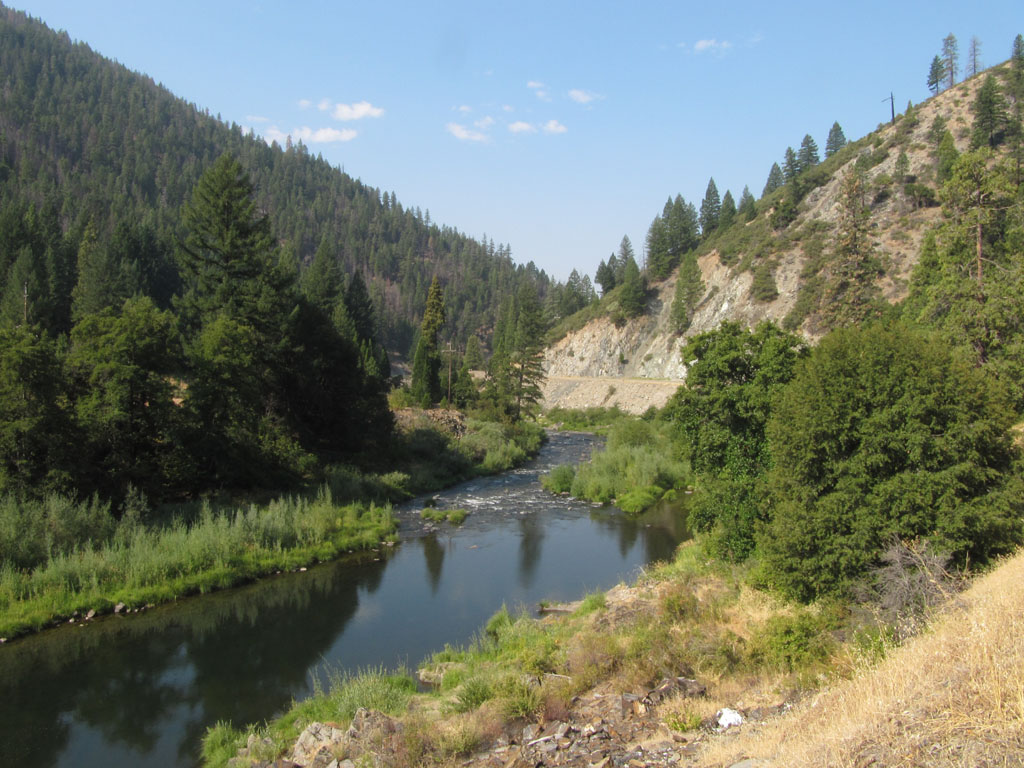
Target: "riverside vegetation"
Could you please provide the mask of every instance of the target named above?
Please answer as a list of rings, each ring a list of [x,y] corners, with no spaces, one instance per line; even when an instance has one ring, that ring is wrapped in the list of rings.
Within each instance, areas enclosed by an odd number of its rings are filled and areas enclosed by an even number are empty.
[[[9,495],[0,501],[0,549],[6,556],[0,571],[0,636],[8,638],[72,616],[108,612],[120,604],[129,609],[239,584],[267,574],[329,560],[351,551],[373,548],[395,536],[389,504],[475,476],[509,469],[537,451],[544,435],[533,425],[508,426],[471,420],[461,441],[431,426],[426,416],[414,420],[395,438],[393,469],[381,475],[348,465],[328,466],[322,483],[309,491],[242,505],[216,500],[151,508],[140,494],[132,494],[118,516],[110,504],[95,497],[82,503],[54,493],[39,500],[20,500]],[[449,521],[458,522],[456,511],[446,511]]]
[[[1024,207],[1018,130],[1024,87],[1024,45],[1018,35],[1011,64],[992,74],[999,131],[991,132],[992,104],[975,102],[971,149],[961,154],[939,135],[937,201],[943,206],[902,302],[888,306],[878,293],[878,257],[870,235],[870,205],[856,167],[848,171],[840,190],[838,228],[828,276],[816,285],[816,310],[832,327],[813,348],[783,328],[766,323],[751,330],[733,322],[688,340],[689,382],[660,413],[610,425],[608,449],[596,467],[558,468],[546,481],[549,488],[609,500],[646,488],[637,509],[685,481],[695,487],[689,516],[698,538],[636,585],[586,600],[572,616],[539,620],[501,610],[466,648],[445,648],[425,666],[439,687],[428,693],[391,701],[403,724],[375,746],[375,760],[387,765],[482,765],[496,756],[485,748],[498,743],[502,760],[541,757],[530,724],[563,723],[562,735],[591,721],[593,700],[626,691],[640,696],[660,679],[695,676],[707,687],[705,699],[682,695],[658,703],[652,727],[706,744],[685,754],[693,761],[725,766],[752,754],[795,765],[821,763],[823,739],[784,719],[763,738],[716,744],[710,737],[716,709],[728,705],[777,711],[830,684],[836,689],[814,700],[825,718],[845,718],[825,735],[828,764],[1012,762],[1020,755],[1020,653],[1013,586],[1022,558],[1010,557],[1024,538],[1022,455],[1014,428],[1021,411],[1021,250]],[[776,185],[767,233],[785,227],[808,191],[794,152],[794,164]],[[307,720],[289,715],[259,731],[273,755],[286,752]],[[206,744],[225,760],[247,735],[223,725],[212,731]],[[293,709],[344,725],[348,719],[320,700]],[[613,742],[599,760],[640,759]],[[879,712],[854,717],[851,703],[876,700]],[[591,425],[598,414],[558,415],[563,423]],[[656,444],[665,467],[635,448]],[[964,658],[954,675],[933,659]],[[385,684],[371,674],[341,687]],[[996,570],[954,600],[977,573]],[[642,707],[633,709],[638,724],[652,719]],[[567,738],[565,764],[573,764],[573,739]],[[351,757],[343,740],[335,757]]]

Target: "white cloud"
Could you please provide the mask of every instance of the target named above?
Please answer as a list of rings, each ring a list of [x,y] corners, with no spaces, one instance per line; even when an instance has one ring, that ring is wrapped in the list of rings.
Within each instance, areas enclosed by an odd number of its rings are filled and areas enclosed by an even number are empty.
[[[545,101],[551,101],[551,98],[543,82],[537,81],[531,81],[533,80],[527,82],[527,87],[532,90],[533,90],[538,99]]]
[[[295,130],[293,134],[293,138],[302,140],[307,143],[323,143],[346,142],[350,141],[358,135],[357,131],[353,129],[343,129],[341,130],[329,127],[325,128],[314,129],[304,126]]]
[[[275,141],[283,145],[290,135],[293,141],[302,141],[306,143],[329,143],[350,141],[358,136],[358,132],[352,129],[339,130],[334,128],[324,128],[314,129],[308,126],[298,127],[287,133],[279,129],[275,126],[271,126],[263,132],[264,139],[268,143]]]
[[[317,107],[319,111],[327,111],[331,109],[332,103],[330,99],[324,98],[318,103]]]
[[[602,97],[596,94],[580,89],[571,89],[568,93],[570,99],[575,102],[581,104],[587,104]]]
[[[471,107],[467,105],[462,105],[454,109],[457,111],[463,113],[468,113],[472,111]]]
[[[269,118],[261,116],[253,115],[247,115],[245,119],[251,123],[265,123],[269,122]]]
[[[507,104],[502,106],[502,110],[507,113],[510,113],[514,111],[514,107],[510,105]]]
[[[362,101],[354,104],[337,104],[334,108],[333,113],[334,118],[343,121],[348,121],[357,120],[368,117],[380,117],[384,112],[383,108],[376,107],[366,101]]]
[[[447,123],[446,130],[456,138],[462,141],[487,142],[488,136],[482,132],[471,130],[464,126],[457,123]]]
[[[311,106],[312,102],[308,99],[299,99],[298,106],[302,109],[307,109]]]
[[[731,48],[733,43],[726,41],[720,41],[713,38],[698,40],[694,45],[694,52],[699,53],[710,51],[716,53],[722,53]]]
[[[566,133],[568,129],[558,121],[553,119],[549,121],[544,125],[543,129],[546,133],[553,134],[559,134]]]
[[[522,121],[517,121],[512,123],[508,127],[509,131],[515,133],[529,133],[536,132],[536,128],[529,123]]]
[[[485,130],[489,128],[494,125],[495,121],[491,116],[486,116],[481,119],[474,122],[475,127],[481,130]]]

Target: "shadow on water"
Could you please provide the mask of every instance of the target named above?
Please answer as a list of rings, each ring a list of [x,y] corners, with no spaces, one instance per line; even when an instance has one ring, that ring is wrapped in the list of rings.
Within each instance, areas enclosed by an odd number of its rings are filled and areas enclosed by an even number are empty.
[[[4,766],[185,766],[197,764],[200,740],[208,727],[223,719],[239,726],[268,719],[311,692],[311,679],[323,676],[324,666],[350,670],[372,666],[414,665],[446,643],[466,643],[501,604],[531,606],[544,599],[568,600],[628,578],[651,561],[670,558],[677,543],[688,536],[680,510],[665,506],[633,519],[616,510],[547,494],[539,488],[539,475],[557,464],[583,459],[597,441],[590,435],[555,435],[536,461],[516,471],[474,481],[439,494],[439,506],[471,510],[464,525],[431,527],[420,519],[421,500],[396,510],[404,543],[380,554],[325,565],[127,616],[110,616],[82,625],[70,625],[0,647],[0,742]]]
[[[55,766],[68,750],[74,765],[117,765],[116,753],[132,757],[121,764],[188,765],[195,762],[197,744],[208,726],[222,719],[242,724],[261,721],[309,691],[309,672],[356,611],[361,591],[371,595],[379,584],[386,562],[365,562],[358,567],[336,563],[303,573],[282,575],[244,588],[214,594],[130,616],[112,616],[84,625],[72,625],[21,640],[0,650],[0,681],[5,711],[0,717],[0,741],[4,746],[4,762],[12,765]]]

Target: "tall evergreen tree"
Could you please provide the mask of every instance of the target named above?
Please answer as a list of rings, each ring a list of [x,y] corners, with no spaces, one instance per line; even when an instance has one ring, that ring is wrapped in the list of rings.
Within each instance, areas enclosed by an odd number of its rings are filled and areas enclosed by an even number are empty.
[[[1014,85],[1015,98],[1019,100],[1024,98],[1024,36],[1018,34],[1014,39],[1012,47],[1010,60],[1011,66],[1011,75]]]
[[[974,76],[984,68],[980,60],[981,46],[981,42],[977,36],[972,36],[970,42],[964,69],[965,79]]]
[[[719,229],[724,230],[728,228],[732,223],[736,215],[737,207],[731,192],[728,189],[722,199],[720,214]]]
[[[798,161],[799,169],[801,173],[817,165],[820,161],[817,144],[809,134],[806,134],[801,143],[800,149],[798,153]]]
[[[721,205],[721,200],[713,178],[710,178],[705,195],[701,203],[699,219],[702,237],[709,237],[718,227],[720,219]]]
[[[974,120],[972,134],[972,148],[977,148],[983,146],[996,147],[1001,141],[1008,118],[1007,105],[995,77],[989,73],[978,90],[973,106]]]
[[[779,165],[777,162],[772,165],[762,193],[762,198],[768,195],[785,184],[785,178]]]
[[[610,265],[603,259],[599,264],[595,274],[594,282],[601,286],[602,297],[615,287],[615,283],[614,262]],[[612,254],[612,258],[614,261],[614,254]]]
[[[835,154],[845,146],[847,141],[842,129],[836,120],[831,128],[826,140],[825,151],[825,157],[826,159]]]
[[[786,183],[790,183],[798,176],[801,171],[799,160],[792,147],[787,147],[784,157],[783,172],[783,176]]]
[[[738,213],[744,222],[752,221],[756,216],[756,204],[753,196],[750,191],[748,186],[745,186],[739,202]]]
[[[420,327],[419,338],[414,356],[411,387],[412,393],[416,400],[426,406],[437,403],[441,397],[439,376],[441,361],[438,343],[438,335],[446,319],[446,311],[442,288],[436,275],[432,281],[428,295],[425,313]]]
[[[90,222],[83,235],[78,252],[78,279],[72,292],[72,320],[76,323],[88,314],[97,313],[109,307],[120,307],[128,295],[125,278],[120,261],[110,249],[105,248],[98,243],[95,229]]]
[[[955,36],[951,33],[943,40],[942,47],[942,56],[945,69],[947,88],[951,88],[956,83],[956,74],[958,67],[959,58],[958,49],[958,44]]]
[[[684,333],[690,326],[693,317],[693,313],[704,293],[705,286],[695,253],[691,252],[684,257],[679,269],[671,311],[671,322],[676,333]]]
[[[646,303],[646,287],[635,259],[631,258],[627,262],[622,288],[619,297],[620,306],[623,313],[627,318],[637,317],[643,313]]]
[[[933,95],[937,94],[942,87],[945,77],[945,65],[943,60],[939,55],[935,55],[930,66],[927,81],[927,86]]]

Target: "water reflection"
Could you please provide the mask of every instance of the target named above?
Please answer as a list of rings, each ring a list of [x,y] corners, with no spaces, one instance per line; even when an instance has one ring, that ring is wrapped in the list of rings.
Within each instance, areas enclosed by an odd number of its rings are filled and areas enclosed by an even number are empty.
[[[614,583],[654,559],[666,559],[685,534],[679,513],[665,508],[633,521],[617,511],[545,494],[536,482],[540,472],[590,449],[592,437],[556,436],[533,467],[495,478],[478,480],[442,495],[441,506],[467,508],[473,512],[464,525],[430,533],[423,528],[416,503],[397,512],[406,543],[358,562],[331,564],[133,615],[112,617],[46,632],[0,648],[0,742],[5,766],[178,766],[195,764],[202,733],[220,719],[242,725],[267,719],[310,692],[312,677],[321,675],[325,664],[346,669],[406,662],[411,666],[446,643],[465,643],[501,604],[531,606],[543,599],[565,600]]]

